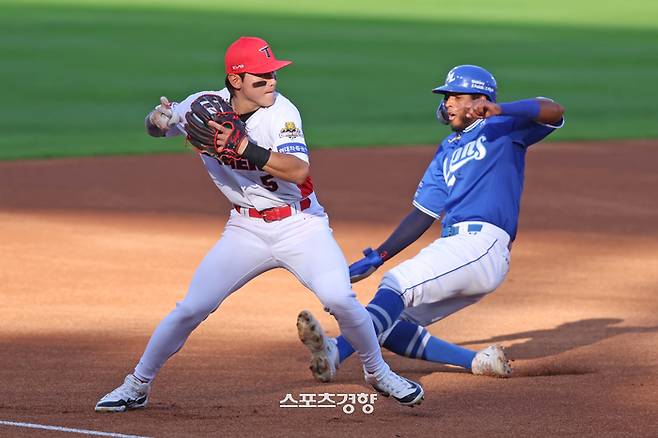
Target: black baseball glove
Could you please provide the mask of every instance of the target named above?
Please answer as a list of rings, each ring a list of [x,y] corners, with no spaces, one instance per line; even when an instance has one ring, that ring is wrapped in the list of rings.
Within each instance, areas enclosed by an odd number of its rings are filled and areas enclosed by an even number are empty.
[[[211,94],[204,94],[197,98],[191,105],[191,110],[185,114],[186,122],[185,128],[188,141],[201,153],[217,158],[221,156],[227,156],[235,158],[239,156],[237,149],[242,140],[247,136],[245,124],[233,110],[229,103],[219,96]],[[207,124],[211,120],[221,125],[228,130],[228,136],[223,143],[220,131]]]

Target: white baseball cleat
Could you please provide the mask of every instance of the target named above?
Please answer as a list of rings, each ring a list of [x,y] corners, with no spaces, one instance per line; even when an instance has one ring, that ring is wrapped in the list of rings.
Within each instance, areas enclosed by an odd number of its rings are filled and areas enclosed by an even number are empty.
[[[498,345],[492,345],[478,352],[474,358],[471,365],[471,370],[474,375],[481,375],[504,378],[510,377],[512,373],[512,369],[503,348]]]
[[[371,385],[375,390],[386,397],[392,397],[402,405],[412,407],[421,404],[424,398],[424,391],[421,385],[398,375],[390,369],[381,379],[377,379],[374,374],[371,374],[364,369],[366,383]]]
[[[148,397],[150,392],[150,383],[144,383],[138,380],[134,375],[130,374],[125,377],[124,383],[111,392],[101,398],[95,407],[95,411],[100,412],[122,412],[127,410],[145,407],[148,401]]]
[[[320,324],[312,314],[308,310],[303,310],[298,314],[297,323],[298,335],[303,344],[308,348],[311,353],[310,369],[314,377],[319,381],[325,383],[331,382],[335,377],[339,362],[339,355],[335,339],[330,337],[326,336]]]

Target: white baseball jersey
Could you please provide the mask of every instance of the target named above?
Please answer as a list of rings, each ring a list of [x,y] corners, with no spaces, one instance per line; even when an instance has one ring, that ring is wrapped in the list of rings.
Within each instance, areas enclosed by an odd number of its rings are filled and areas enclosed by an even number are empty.
[[[219,189],[234,205],[260,210],[292,204],[310,197],[315,205],[317,201],[313,195],[313,185],[310,176],[300,185],[274,177],[258,169],[245,159],[223,161],[201,154],[200,156],[210,176]],[[268,150],[293,155],[308,163],[309,156],[303,133],[300,113],[293,103],[277,92],[274,104],[269,107],[260,108],[247,119],[246,124],[247,132],[250,142]],[[180,118],[180,122],[167,131],[167,136],[185,135],[185,116],[195,99],[204,94],[218,95],[229,102],[231,96],[227,88],[217,91],[203,91],[191,95],[181,102],[172,104],[172,109]]]

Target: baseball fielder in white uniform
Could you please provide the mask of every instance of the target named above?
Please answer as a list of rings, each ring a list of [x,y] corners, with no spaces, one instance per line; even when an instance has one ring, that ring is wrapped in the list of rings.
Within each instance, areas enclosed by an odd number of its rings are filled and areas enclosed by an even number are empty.
[[[241,37],[228,48],[225,57],[226,89],[195,93],[178,103],[170,103],[166,98],[146,117],[146,128],[150,135],[159,137],[185,135],[185,115],[194,101],[202,95],[217,94],[227,101],[246,124],[248,137],[238,148],[239,158],[199,156],[214,183],[234,206],[221,237],[198,266],[185,297],[157,327],[133,373],[126,376],[123,384],[99,400],[95,411],[121,411],[144,407],[147,403],[152,381],[167,359],[180,350],[191,332],[231,294],[259,274],[275,268],[287,269],[315,294],[336,319],[343,334],[354,347],[363,363],[366,380],[375,390],[393,397],[401,404],[412,406],[422,401],[424,393],[421,385],[396,375],[384,361],[369,314],[357,300],[351,288],[347,263],[332,234],[325,211],[316,198],[309,172],[309,157],[299,112],[289,100],[276,91],[276,71],[292,62],[276,59],[267,42],[256,37]],[[217,124],[217,137],[224,140],[230,133]]]

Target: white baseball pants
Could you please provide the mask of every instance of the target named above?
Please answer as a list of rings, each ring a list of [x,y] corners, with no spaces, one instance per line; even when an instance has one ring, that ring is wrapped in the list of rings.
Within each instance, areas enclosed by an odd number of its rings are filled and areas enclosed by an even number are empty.
[[[321,207],[312,206],[307,210],[278,221],[269,223],[257,218],[244,217],[233,210],[220,239],[200,263],[193,277],[187,294],[171,313],[163,319],[154,332],[135,370],[137,378],[152,380],[168,358],[181,348],[192,331],[230,295],[259,274],[277,267],[285,268],[297,277],[302,284],[315,293],[321,302],[335,317],[345,338],[354,346],[367,370],[377,375],[388,371],[388,366],[383,360],[370,316],[363,306],[359,303],[350,285],[347,264],[343,254],[333,237],[326,215]]]
[[[442,237],[423,249],[414,257],[405,261],[385,274],[380,286],[396,291],[401,295],[405,305],[401,318],[422,326],[426,326],[475,303],[498,287],[503,281],[509,269],[510,257],[508,246],[510,239],[505,231],[493,225],[482,222],[464,222],[454,225],[460,229],[460,233],[449,237]],[[482,225],[481,231],[468,232],[468,225]]]

